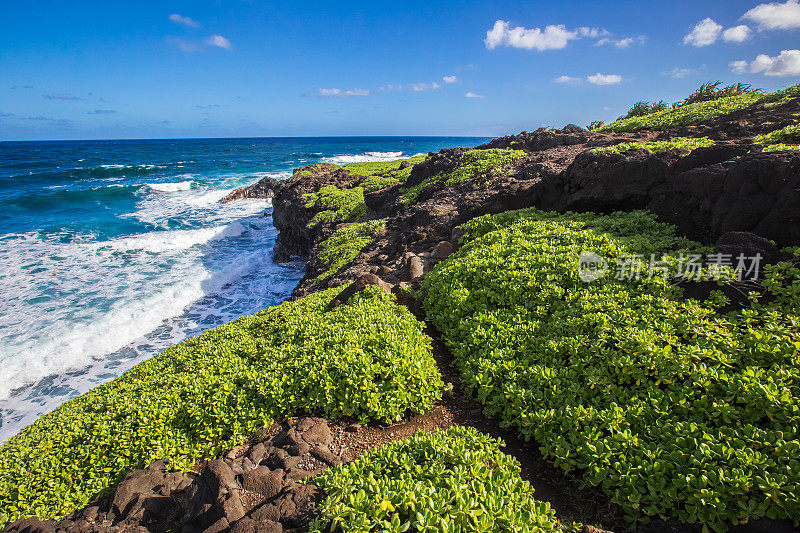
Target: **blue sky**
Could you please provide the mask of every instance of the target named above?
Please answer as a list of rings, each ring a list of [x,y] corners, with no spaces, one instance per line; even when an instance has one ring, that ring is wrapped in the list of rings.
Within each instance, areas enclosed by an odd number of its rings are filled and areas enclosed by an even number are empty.
[[[678,101],[704,81],[745,82],[770,91],[800,82],[800,7],[797,0],[769,3],[750,0],[662,1],[389,2],[269,2],[232,0],[212,2],[113,2],[4,0],[0,8],[0,139],[63,139],[348,135],[500,135],[573,122],[584,125],[593,120],[612,120],[638,100]]]

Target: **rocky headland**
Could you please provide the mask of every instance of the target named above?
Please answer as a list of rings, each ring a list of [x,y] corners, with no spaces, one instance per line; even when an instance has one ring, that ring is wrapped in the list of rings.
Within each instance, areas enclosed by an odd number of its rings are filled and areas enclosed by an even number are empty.
[[[785,250],[800,244],[800,150],[763,151],[760,137],[798,124],[800,97],[791,92],[778,100],[757,102],[721,116],[669,128],[621,132],[608,127],[594,132],[570,124],[560,129],[545,128],[497,139],[473,149],[448,149],[409,161],[338,166],[324,163],[296,169],[291,177],[281,182],[267,178],[230,194],[223,202],[247,198],[271,198],[273,223],[279,232],[273,259],[279,262],[298,256],[306,260],[306,273],[292,295],[296,301],[325,289],[347,287],[326,305],[330,311],[371,286],[391,294],[424,323],[442,379],[453,386],[427,413],[410,414],[397,423],[361,424],[352,416],[325,419],[318,412],[270,425],[216,459],[199,461],[187,472],[171,472],[164,460],[128,474],[117,487],[60,521],[29,518],[12,523],[3,531],[270,531],[307,531],[326,493],[314,483],[314,475],[353,461],[365,451],[406,437],[417,431],[468,425],[506,441],[503,450],[521,463],[521,476],[535,488],[537,498],[549,501],[562,523],[558,528],[598,532],[602,529],[685,532],[705,531],[702,519],[693,523],[656,513],[648,523],[630,526],[619,503],[596,487],[586,487],[575,472],[564,473],[531,442],[525,442],[509,423],[500,424],[466,388],[463,374],[453,366],[454,356],[426,312],[422,279],[464,245],[462,225],[478,217],[531,208],[546,212],[607,214],[645,210],[675,229],[675,233],[730,256],[761,254],[765,264],[799,261]],[[763,516],[728,526],[732,532],[799,531],[789,515]],[[733,282],[721,288],[730,301],[724,309],[747,308],[750,285]],[[686,297],[705,299],[719,284],[685,284]],[[783,490],[796,490],[796,481],[789,480]],[[693,140],[702,141],[702,146],[686,149]]]

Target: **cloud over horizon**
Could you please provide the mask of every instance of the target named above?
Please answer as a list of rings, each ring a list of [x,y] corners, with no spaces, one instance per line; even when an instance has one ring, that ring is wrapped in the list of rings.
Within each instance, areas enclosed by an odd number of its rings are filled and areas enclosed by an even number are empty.
[[[726,29],[711,18],[707,17],[695,25],[693,29],[683,38],[683,43],[689,45],[696,47],[701,47],[708,46],[717,42],[720,38],[724,41],[738,43],[743,42],[751,37],[753,31],[746,25],[740,25]]]
[[[75,96],[68,93],[58,94],[53,93],[49,94],[42,94],[42,98],[51,100],[72,101],[80,100],[80,98]]]
[[[772,57],[765,54],[760,54],[750,63],[744,60],[740,60],[729,63],[732,72],[737,74],[752,73],[762,73],[766,76],[796,76],[800,75],[800,50],[782,50],[778,56]]]
[[[788,29],[792,29],[800,27],[800,3],[796,0],[788,0],[783,3],[776,2],[761,4],[747,11],[741,18],[756,22],[759,30]]]
[[[711,45],[717,40],[723,29],[723,27],[712,19],[707,17],[695,25],[691,32],[685,36],[683,40],[684,44],[688,44],[697,47],[701,47]]]
[[[205,42],[208,45],[217,47],[222,48],[228,50],[232,49],[232,45],[230,41],[224,37],[218,34],[214,34],[208,38]]]
[[[615,85],[620,83],[624,80],[620,75],[614,74],[608,74],[606,75],[599,73],[587,76],[587,82],[597,85]]]
[[[487,49],[492,50],[499,46],[541,51],[565,48],[569,41],[579,39],[583,37],[595,38],[610,34],[606,29],[583,27],[574,30],[568,30],[565,25],[547,25],[543,31],[539,27],[530,29],[519,26],[512,28],[508,21],[497,20],[492,28],[486,34],[484,42]]]
[[[355,89],[348,90],[344,90],[337,88],[326,89],[321,87],[316,94],[316,96],[324,98],[336,97],[339,98],[359,96],[368,96],[371,94],[369,90]]]
[[[465,94],[465,97],[471,99],[480,99],[485,98],[485,95],[477,94],[473,92],[470,91]]]
[[[732,27],[725,30],[722,35],[723,40],[727,42],[742,42],[748,39],[752,34],[752,30],[746,25],[740,25],[738,26]]]
[[[182,16],[176,13],[172,13],[174,14],[169,15],[169,20],[175,23],[194,28],[198,28],[202,25],[199,22],[189,17]]]
[[[565,84],[578,85],[582,84],[582,78],[576,77],[572,77],[567,75],[563,75],[558,77],[553,80],[556,83]]]

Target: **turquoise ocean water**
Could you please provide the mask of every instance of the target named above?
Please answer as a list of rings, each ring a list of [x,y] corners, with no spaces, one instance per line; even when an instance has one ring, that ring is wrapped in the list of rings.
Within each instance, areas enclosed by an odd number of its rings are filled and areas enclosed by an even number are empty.
[[[336,163],[389,160],[456,146],[476,146],[487,139],[440,137],[298,138],[108,141],[0,142],[0,442],[65,401],[119,375],[136,363],[189,336],[275,304],[287,297],[303,273],[303,263],[273,264],[272,250],[277,233],[271,223],[269,200],[244,200],[221,205],[218,200],[235,188],[251,184],[262,177],[287,178],[294,167],[325,161]]]

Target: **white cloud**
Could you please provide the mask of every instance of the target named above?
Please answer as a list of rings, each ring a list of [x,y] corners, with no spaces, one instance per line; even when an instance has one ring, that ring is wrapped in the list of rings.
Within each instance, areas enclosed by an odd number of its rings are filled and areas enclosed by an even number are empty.
[[[621,39],[616,39],[605,37],[598,40],[595,44],[595,46],[600,46],[608,44],[612,44],[618,48],[627,48],[637,40],[635,38],[629,37]],[[639,37],[638,40],[642,43],[644,43],[645,37]]]
[[[745,13],[742,18],[756,22],[760,30],[779,29],[791,29],[800,27],[800,3],[796,0],[788,0],[784,3],[772,2],[758,5]]]
[[[451,76],[443,76],[443,78],[442,78],[444,82],[449,84],[456,83],[458,80],[457,76],[453,75],[449,75]]]
[[[72,101],[79,100],[81,99],[75,96],[68,93],[60,94],[50,93],[52,94],[42,94],[42,98],[52,100]]]
[[[189,17],[185,17],[180,15],[176,13],[174,13],[169,16],[169,20],[176,23],[190,27],[196,28],[200,27],[200,23],[197,21]]]
[[[435,82],[431,83],[413,83],[407,86],[409,89],[415,92],[418,92],[438,89],[442,86]]]
[[[706,46],[712,44],[718,39],[723,27],[710,18],[706,18],[697,24],[690,33],[685,36],[683,42],[696,47]]]
[[[614,85],[619,83],[623,80],[621,76],[614,74],[610,74],[606,75],[599,73],[587,76],[587,80],[591,83],[597,85]]]
[[[750,64],[750,72],[755,73],[762,73],[767,76],[796,76],[800,75],[800,50],[784,50],[777,56],[773,57],[763,54],[758,55],[754,61]]]
[[[685,77],[695,72],[693,69],[676,67],[671,70],[664,73],[674,78],[680,79]]]
[[[317,96],[324,97],[337,97],[344,98],[342,97],[365,96],[369,96],[371,91],[367,90],[357,89],[348,90],[344,90],[336,88],[326,89],[322,88],[318,90]]]
[[[221,35],[216,34],[211,36],[206,40],[206,44],[211,46],[215,46],[221,48],[229,50],[232,49],[232,45],[230,41]]]
[[[466,98],[474,99],[479,98],[485,98],[485,95],[477,94],[473,92],[467,92],[465,95]]]
[[[732,27],[725,30],[722,35],[723,40],[727,42],[742,42],[746,40],[751,36],[752,32],[747,25],[740,25],[738,26]]]
[[[734,61],[729,64],[733,73],[738,74],[744,74],[746,71],[747,73],[748,65],[747,61],[741,60],[737,60],[739,61]]]
[[[583,79],[576,77],[572,77],[567,75],[563,75],[556,78],[553,81],[556,83],[576,85],[582,84]]]
[[[578,29],[581,37],[585,37],[594,38],[605,36],[609,34],[608,30],[597,28],[582,27]]]
[[[492,29],[488,31],[484,42],[487,48],[491,50],[499,46],[504,46],[531,50],[535,49],[540,51],[565,48],[569,41],[579,39],[579,31],[568,31],[564,25],[547,25],[543,31],[539,28],[529,29],[522,27],[511,28],[509,22],[497,19]]]

